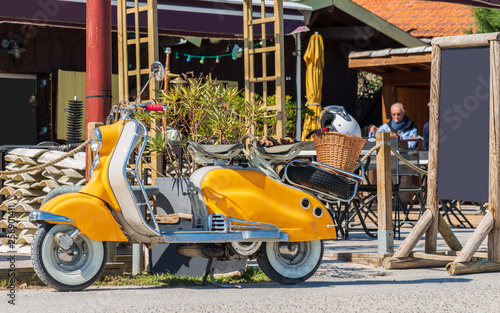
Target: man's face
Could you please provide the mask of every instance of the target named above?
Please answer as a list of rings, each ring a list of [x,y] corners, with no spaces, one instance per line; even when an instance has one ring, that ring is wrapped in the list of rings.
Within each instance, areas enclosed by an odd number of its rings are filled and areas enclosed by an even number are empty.
[[[403,121],[405,114],[402,109],[401,107],[396,106],[391,109],[391,115],[394,122],[399,123]]]

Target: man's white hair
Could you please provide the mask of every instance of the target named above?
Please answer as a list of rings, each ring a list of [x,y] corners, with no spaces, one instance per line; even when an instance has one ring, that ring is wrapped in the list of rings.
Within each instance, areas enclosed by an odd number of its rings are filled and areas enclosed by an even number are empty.
[[[404,113],[405,111],[405,109],[403,104],[398,102],[396,103],[394,103],[391,107],[391,111],[393,107],[400,107]]]

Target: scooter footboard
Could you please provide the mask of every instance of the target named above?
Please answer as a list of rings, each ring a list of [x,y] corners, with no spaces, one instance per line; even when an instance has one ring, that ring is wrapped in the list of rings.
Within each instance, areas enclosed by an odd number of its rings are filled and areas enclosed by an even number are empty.
[[[42,206],[40,211],[47,212],[51,214],[45,214],[35,211],[30,214],[30,221],[35,222],[47,222],[53,224],[70,224],[76,227],[91,240],[100,241],[107,241],[124,242],[128,241],[112,214],[103,201],[89,195],[78,193],[69,193],[57,196],[51,199]]]

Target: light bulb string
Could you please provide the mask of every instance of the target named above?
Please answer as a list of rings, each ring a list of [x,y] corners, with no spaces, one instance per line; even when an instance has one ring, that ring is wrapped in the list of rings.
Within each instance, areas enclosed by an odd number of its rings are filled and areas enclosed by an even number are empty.
[[[201,55],[201,56],[183,53],[174,52],[176,53],[176,59],[177,57],[178,56],[182,56],[190,58],[209,59],[216,59],[222,57],[231,56],[237,53],[243,52],[245,50],[244,48],[240,48],[240,50],[236,52],[232,52],[224,54],[211,56],[205,56]],[[262,44],[262,41],[253,45],[254,47],[258,46]]]

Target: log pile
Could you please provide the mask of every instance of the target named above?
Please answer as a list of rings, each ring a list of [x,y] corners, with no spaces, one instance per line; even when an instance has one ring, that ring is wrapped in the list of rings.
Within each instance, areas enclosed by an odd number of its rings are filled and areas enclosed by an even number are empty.
[[[31,243],[37,226],[29,221],[29,215],[31,211],[39,209],[46,195],[53,189],[59,186],[69,185],[70,186],[81,185],[85,184],[85,152],[80,152],[72,157],[63,160],[53,165],[37,171],[22,174],[0,175],[0,179],[4,180],[0,194],[5,196],[5,200],[0,205],[0,211],[4,211],[0,223],[0,229],[8,229],[10,223],[15,229],[15,250],[19,253],[30,253]],[[65,154],[66,152],[42,149],[31,149],[19,148],[9,151],[5,157],[6,171],[16,171],[47,163]],[[10,238],[1,238],[0,245],[0,252],[6,252],[12,250],[8,244]]]

